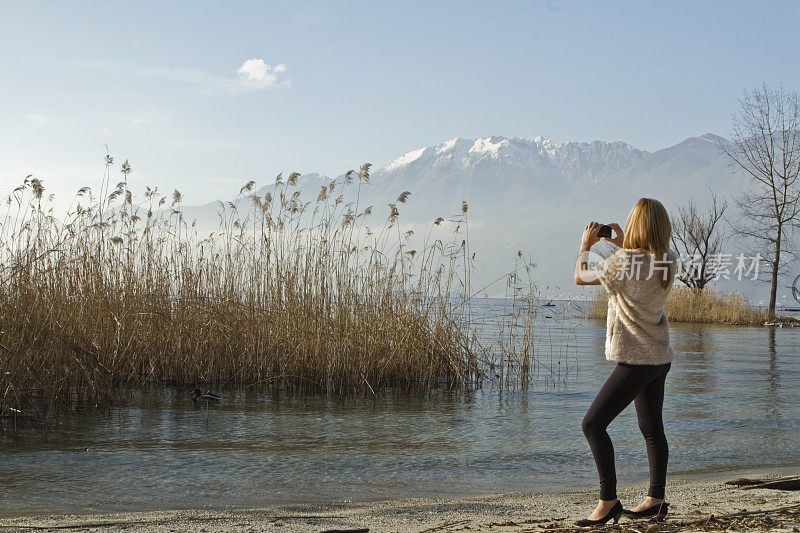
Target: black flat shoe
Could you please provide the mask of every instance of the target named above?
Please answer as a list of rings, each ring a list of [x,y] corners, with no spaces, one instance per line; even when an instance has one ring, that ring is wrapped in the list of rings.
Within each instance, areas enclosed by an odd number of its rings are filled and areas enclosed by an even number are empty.
[[[623,514],[627,517],[636,518],[650,517],[652,516],[663,517],[667,515],[669,503],[665,502],[661,502],[640,511],[623,510]]]
[[[605,517],[596,520],[586,519],[582,519],[574,522],[574,525],[579,526],[588,526],[604,524],[612,518],[615,525],[618,522],[619,518],[623,513],[623,508],[621,502],[618,500],[616,504],[611,508]]]

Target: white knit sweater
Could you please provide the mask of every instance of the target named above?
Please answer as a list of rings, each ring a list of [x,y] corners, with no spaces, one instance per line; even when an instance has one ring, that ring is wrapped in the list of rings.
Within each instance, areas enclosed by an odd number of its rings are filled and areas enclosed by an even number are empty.
[[[606,360],[641,365],[665,364],[672,361],[674,354],[669,342],[669,324],[663,309],[672,285],[678,257],[671,249],[665,258],[659,258],[644,250],[633,250],[621,248],[597,265],[598,277],[608,293],[607,332],[605,347]],[[664,290],[662,282],[668,262],[672,263],[668,287]]]

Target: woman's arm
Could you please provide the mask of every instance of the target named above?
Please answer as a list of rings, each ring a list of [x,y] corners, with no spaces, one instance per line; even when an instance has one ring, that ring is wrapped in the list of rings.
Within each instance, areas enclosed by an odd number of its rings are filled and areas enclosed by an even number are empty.
[[[597,222],[590,222],[585,228],[582,236],[580,249],[576,260],[574,276],[574,280],[577,285],[599,285],[600,282],[595,271],[588,268],[588,254],[592,245],[600,240],[597,234],[601,225]]]

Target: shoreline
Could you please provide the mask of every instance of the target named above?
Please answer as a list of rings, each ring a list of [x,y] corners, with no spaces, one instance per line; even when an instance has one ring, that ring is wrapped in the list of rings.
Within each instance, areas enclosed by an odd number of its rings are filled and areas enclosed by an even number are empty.
[[[770,318],[766,306],[751,304],[743,294],[736,292],[719,291],[708,288],[697,294],[684,286],[674,285],[666,301],[665,312],[670,323],[732,325],[730,326],[784,327],[790,328],[800,326],[800,317],[791,314],[796,312],[794,307],[787,308],[785,304],[780,308],[776,306],[774,317]],[[601,320],[606,319],[608,295],[606,290],[598,290],[586,305],[585,314],[586,318]]]
[[[0,531],[64,529],[87,531],[210,531],[283,531],[316,532],[328,530],[368,530],[372,532],[409,531],[473,531],[518,532],[570,527],[573,521],[588,516],[597,501],[597,487],[553,492],[523,492],[452,498],[413,498],[349,503],[278,505],[247,509],[210,510],[202,509],[73,514],[0,515]],[[769,489],[744,489],[724,483],[741,477],[767,479],[783,476],[800,476],[800,465],[780,467],[758,467],[692,474],[673,474],[668,477],[667,501],[671,503],[670,513],[665,523],[747,511],[770,510],[800,504],[800,492]],[[646,496],[647,480],[618,487],[619,497],[625,507],[633,507]],[[624,528],[649,522],[635,521],[623,517],[618,524]],[[784,531],[791,531],[800,524],[793,522]]]

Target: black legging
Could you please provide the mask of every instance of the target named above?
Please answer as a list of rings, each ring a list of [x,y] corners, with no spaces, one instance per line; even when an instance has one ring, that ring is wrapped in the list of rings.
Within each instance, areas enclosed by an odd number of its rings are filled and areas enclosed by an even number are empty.
[[[612,420],[634,400],[639,427],[645,439],[650,471],[650,483],[648,495],[660,499],[664,499],[668,453],[668,444],[663,430],[662,413],[665,379],[671,364],[653,365],[638,365],[618,363],[597,395],[585,416],[582,423],[582,429],[590,445],[600,477],[600,500],[613,500],[617,498],[616,489],[616,476],[613,445],[606,429]]]

